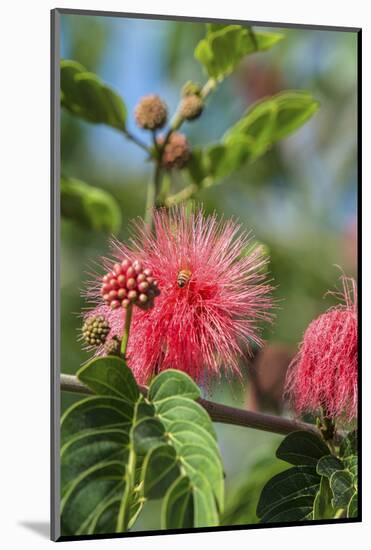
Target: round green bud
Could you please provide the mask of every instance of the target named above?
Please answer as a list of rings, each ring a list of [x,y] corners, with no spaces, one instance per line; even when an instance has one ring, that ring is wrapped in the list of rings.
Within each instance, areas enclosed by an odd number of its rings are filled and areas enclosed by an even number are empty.
[[[100,315],[101,316],[91,317],[85,320],[82,329],[82,335],[84,340],[87,345],[96,347],[104,344],[110,331],[110,326],[104,316]]]

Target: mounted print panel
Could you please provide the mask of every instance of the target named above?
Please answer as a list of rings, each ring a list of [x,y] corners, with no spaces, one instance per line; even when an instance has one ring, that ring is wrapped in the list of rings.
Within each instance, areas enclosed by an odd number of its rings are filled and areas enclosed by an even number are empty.
[[[64,540],[360,521],[359,440],[359,384],[358,213],[360,200],[358,146],[360,29],[209,20],[59,9],[52,12],[52,167],[53,246],[52,465],[52,539]]]

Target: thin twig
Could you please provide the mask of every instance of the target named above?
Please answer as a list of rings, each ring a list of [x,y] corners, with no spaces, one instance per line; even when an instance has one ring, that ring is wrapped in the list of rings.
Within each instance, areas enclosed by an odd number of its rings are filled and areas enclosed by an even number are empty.
[[[152,229],[153,215],[155,207],[159,206],[158,202],[161,184],[161,176],[162,172],[161,163],[161,159],[156,159],[154,171],[152,180],[148,182],[147,191],[147,195],[145,211],[145,221]]]
[[[206,99],[207,96],[215,89],[217,85],[217,81],[213,78],[210,78],[205,84],[202,89],[200,94],[202,98],[202,99]]]
[[[177,130],[181,127],[185,120],[181,115],[179,111],[179,106],[171,122],[168,132],[166,133],[164,141],[162,145],[163,150],[167,144],[172,133]],[[210,93],[216,88],[217,82],[214,78],[210,78],[205,84],[201,90],[200,95],[204,101]]]
[[[145,213],[145,222],[152,228],[154,208],[161,206],[159,199],[161,189],[162,163],[162,157],[166,146],[172,133],[181,127],[185,119],[181,116],[178,108],[174,116],[166,133],[163,141],[159,143],[156,137],[156,132],[152,132],[153,148],[153,152],[143,144],[134,136],[126,130],[126,136],[146,150],[151,156],[155,163],[155,168],[153,178],[148,184]],[[189,186],[175,195],[164,200],[165,206],[170,206],[192,197],[198,189],[196,185],[191,187]],[[204,100],[215,88],[218,82],[211,77],[205,84],[202,89],[200,95]]]
[[[211,419],[215,422],[245,427],[273,433],[285,435],[295,431],[304,430],[319,435],[319,431],[314,424],[310,424],[299,421],[236,408],[210,401],[200,398],[198,401],[210,415]],[[95,394],[92,390],[72,375],[61,374],[60,382],[62,391],[83,394]],[[146,386],[139,386],[140,390],[144,395],[148,392]]]
[[[161,151],[159,143],[157,137],[157,132],[158,131],[154,130],[152,132],[152,141],[154,149],[156,152],[158,157],[160,157]]]
[[[124,131],[124,135],[127,136],[125,137],[134,143],[145,151],[150,155],[152,154],[151,149],[143,142],[128,130],[126,128]]]
[[[168,207],[174,206],[184,201],[189,199],[195,194],[199,187],[195,184],[189,184],[176,194],[168,196],[165,200],[165,206]]]

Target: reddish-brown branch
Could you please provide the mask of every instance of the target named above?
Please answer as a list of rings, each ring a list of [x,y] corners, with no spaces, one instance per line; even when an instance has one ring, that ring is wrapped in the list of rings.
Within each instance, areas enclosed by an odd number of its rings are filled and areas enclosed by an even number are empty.
[[[318,435],[319,431],[315,425],[277,416],[270,415],[241,409],[221,404],[200,398],[199,402],[209,414],[213,421],[222,423],[250,428],[285,435],[295,431],[302,430],[309,431]],[[75,376],[71,375],[62,374],[60,383],[62,391],[84,394],[93,394],[93,392]],[[140,386],[141,393],[146,394],[147,390],[146,386]]]

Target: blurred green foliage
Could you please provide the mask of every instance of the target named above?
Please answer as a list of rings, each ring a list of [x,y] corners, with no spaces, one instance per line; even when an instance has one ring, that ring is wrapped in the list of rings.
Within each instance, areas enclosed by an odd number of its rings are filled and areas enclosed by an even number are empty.
[[[72,60],[61,60],[61,105],[71,113],[93,123],[103,123],[122,131],[125,129],[126,117],[126,108],[121,97],[107,86],[93,73],[87,71],[84,66]]]
[[[70,219],[92,230],[116,233],[119,229],[121,224],[121,212],[117,202],[107,191],[96,187],[93,187],[80,180],[72,178],[66,179],[62,178],[60,183],[61,201],[61,213],[63,218]]]
[[[199,42],[195,50],[195,57],[201,62],[205,69],[208,76],[220,80],[233,72],[245,55],[265,50],[270,48],[282,39],[283,35],[275,33],[255,32],[249,27],[245,28],[238,25],[230,25],[210,24],[208,27],[206,37]]]
[[[231,525],[245,525],[257,523],[259,520],[257,516],[256,511],[262,488],[269,479],[275,475],[287,469],[287,465],[274,457],[274,448],[270,448],[270,456],[264,456],[248,469],[240,473],[239,477],[235,480],[234,485],[227,493],[227,499],[225,507],[225,511],[222,518],[222,525],[226,526]]]

